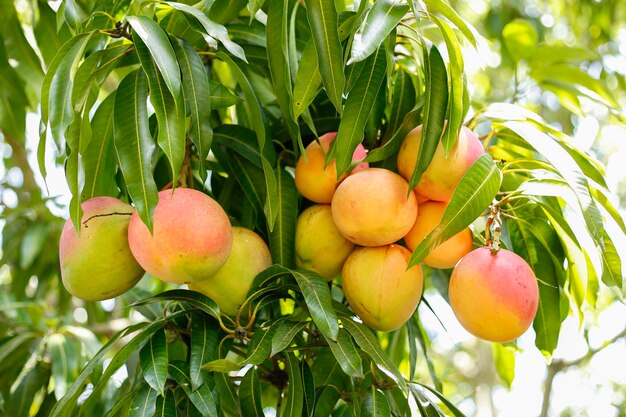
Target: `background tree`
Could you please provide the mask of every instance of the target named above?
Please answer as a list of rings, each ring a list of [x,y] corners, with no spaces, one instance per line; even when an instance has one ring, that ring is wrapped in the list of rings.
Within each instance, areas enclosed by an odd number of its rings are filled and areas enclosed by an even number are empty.
[[[540,282],[540,312],[534,323],[535,347],[549,359],[557,347],[562,324],[569,316],[586,325],[623,293],[621,256],[625,226],[603,165],[611,155],[609,148],[576,142],[580,132],[594,120],[598,130],[622,121],[624,44],[619,32],[624,6],[612,1],[468,3],[418,2],[239,1],[175,2],[127,1],[67,1],[56,3],[3,0],[0,6],[0,77],[0,125],[3,139],[2,246],[0,329],[0,411],[7,416],[153,415],[157,406],[167,415],[258,415],[273,408],[277,415],[462,415],[454,403],[470,414],[486,401],[475,388],[511,384],[516,344],[463,344],[452,347],[478,363],[478,375],[469,374],[438,347],[437,300],[447,297],[448,270],[426,270],[426,292],[419,309],[405,327],[390,333],[374,333],[353,319],[338,285],[328,286],[315,273],[293,270],[295,217],[308,203],[296,194],[291,174],[302,149],[318,134],[339,130],[331,152],[341,173],[348,170],[353,149],[363,139],[371,165],[394,168],[397,150],[408,130],[424,122],[424,142],[433,150],[440,139],[449,150],[462,123],[479,133],[494,160],[475,166],[454,194],[450,211],[464,213],[456,222],[445,216],[440,227],[451,233],[473,223],[475,242],[485,242],[485,209],[493,201],[503,218],[502,243],[528,260]],[[64,217],[80,223],[80,202],[98,195],[112,195],[134,203],[145,223],[150,221],[157,190],[173,186],[197,188],[215,197],[235,223],[258,231],[269,243],[276,265],[258,276],[259,289],[248,300],[259,311],[253,323],[230,323],[209,299],[146,277],[128,293],[107,302],[84,302],[69,296],[60,282],[57,245]],[[38,180],[55,164],[63,164],[71,199],[66,213]],[[600,348],[593,348],[573,364],[556,359],[549,367],[547,382],[565,367],[581,365]],[[419,262],[434,242],[430,240],[416,249],[412,261]],[[39,144],[27,140],[28,129],[39,123]],[[145,104],[149,98],[152,107],[147,113],[133,103]],[[486,68],[478,69],[475,61],[487,57]],[[416,175],[430,162],[427,156],[418,165]],[[149,127],[139,135],[131,126]],[[541,413],[548,415],[548,393]],[[239,324],[246,332],[232,337]]]

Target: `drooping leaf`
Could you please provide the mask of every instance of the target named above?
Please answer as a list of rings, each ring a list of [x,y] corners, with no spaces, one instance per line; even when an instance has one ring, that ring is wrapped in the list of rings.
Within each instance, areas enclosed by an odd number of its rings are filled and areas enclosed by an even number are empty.
[[[444,131],[444,123],[448,100],[448,86],[446,69],[442,58],[437,48],[433,44],[428,50],[424,49],[424,53],[426,77],[426,99],[423,118],[424,118],[423,130],[418,153],[418,159],[413,172],[409,181],[409,189],[411,190],[415,188],[419,182],[423,173],[430,164]]]
[[[156,402],[158,391],[151,388],[148,384],[144,384],[135,397],[132,398],[131,405],[128,415],[130,417],[153,417],[156,411]]]
[[[304,410],[303,414],[308,417],[313,415],[313,411],[315,403],[316,394],[314,377],[310,366],[306,360],[302,360],[300,365],[303,384],[303,390],[304,394],[303,398],[304,402]]]
[[[150,92],[150,100],[155,111],[158,125],[158,135],[157,142],[169,161],[174,185],[176,185],[185,154],[186,139],[185,134],[185,107],[182,89],[180,89],[177,96],[173,96],[166,87],[165,80],[160,74],[157,66],[151,55],[151,52],[141,38],[134,32],[132,38],[143,69],[147,76]]]
[[[269,0],[268,16],[267,23],[267,43],[273,47],[266,48],[272,84],[289,133],[292,139],[294,145],[298,143],[300,134],[298,125],[295,121],[292,111],[292,87],[291,72],[287,39],[288,37],[288,16],[287,14],[289,5],[287,0]]]
[[[470,42],[475,48],[477,44],[473,29],[463,18],[458,15],[454,9],[443,0],[425,0],[425,2],[429,11],[436,11],[440,13],[454,24]]]
[[[400,69],[396,72],[393,86],[390,113],[386,130],[383,141],[385,145],[401,126],[403,121],[409,112],[415,107],[416,101],[416,91],[411,77],[407,71]]]
[[[143,372],[143,376],[145,380],[151,388],[158,392],[163,396],[167,374],[168,354],[168,348],[164,330],[162,329],[156,331],[140,351],[140,361]]]
[[[185,302],[191,305],[209,315],[219,320],[220,313],[219,312],[219,308],[215,302],[205,295],[198,292],[184,289],[174,289],[163,292],[159,294],[139,301],[132,304],[133,307],[161,301],[176,301]]]
[[[274,326],[278,326],[272,338],[271,356],[273,356],[287,348],[298,334],[302,332],[307,323],[305,322],[295,322],[288,320],[284,320]]]
[[[284,357],[288,378],[288,384],[282,409],[281,417],[301,417],[302,415],[304,402],[304,391],[303,382],[298,360],[292,352],[287,352]]]
[[[372,388],[372,390],[368,391],[363,398],[361,405],[361,417],[387,417],[391,416],[391,412],[389,403],[383,392],[377,389]]]
[[[352,63],[364,60],[377,50],[383,41],[396,26],[409,10],[409,5],[393,0],[379,0],[375,2],[362,23],[355,33],[348,65]]]
[[[465,86],[463,81],[464,69],[463,57],[460,45],[457,38],[451,27],[445,22],[431,15],[431,19],[437,24],[444,36],[449,60],[449,72],[448,76],[450,84],[447,114],[447,125],[442,140],[443,146],[447,154],[455,144],[467,109],[464,108],[464,92]]]
[[[298,117],[306,110],[316,97],[322,83],[322,79],[318,62],[317,53],[314,41],[311,38],[307,43],[302,53],[295,80],[292,103],[294,117]]]
[[[368,162],[376,162],[384,160],[396,154],[400,148],[404,139],[405,139],[408,133],[418,125],[421,118],[420,114],[422,110],[420,106],[414,108],[406,114],[402,123],[391,137],[383,146],[374,149],[370,151],[365,159]]]
[[[247,62],[245,54],[242,48],[231,40],[225,27],[211,20],[206,14],[192,6],[183,3],[173,2],[163,2],[171,7],[184,13],[199,23],[203,29],[203,33],[207,35],[211,38],[219,40],[222,44],[231,54],[245,62]],[[194,27],[193,23],[189,22]]]
[[[483,154],[473,164],[458,184],[438,226],[430,232],[414,250],[409,263],[409,267],[418,263],[435,247],[461,231],[473,222],[489,206],[499,189],[502,179],[502,174],[493,161],[490,154]]]
[[[354,151],[363,138],[365,125],[377,96],[383,82],[387,62],[386,61],[384,46],[382,46],[364,62],[364,68],[358,78],[355,86],[350,92],[346,101],[345,110],[341,119],[337,135],[333,143],[328,159],[336,158],[337,179],[350,168]]]
[[[181,38],[172,43],[182,72],[183,92],[187,109],[191,112],[191,126],[189,130],[189,137],[197,149],[198,155],[200,161],[205,161],[209,153],[213,137],[213,130],[211,124],[211,97],[213,92],[211,89],[206,70],[201,59],[193,47]],[[205,184],[207,177],[207,171],[202,168],[198,170],[202,181]]]
[[[96,196],[114,196],[117,191],[117,187],[115,183],[115,173],[117,166],[117,160],[115,156],[113,141],[113,126],[115,94],[110,94],[98,107],[91,121],[91,139],[82,156],[82,160],[85,171],[85,182],[82,188],[82,199],[84,200],[92,198]]]
[[[292,269],[295,265],[295,230],[298,212],[298,194],[293,177],[284,169],[279,167],[279,171],[277,177],[277,186],[279,205],[279,212],[277,216],[274,228],[269,234],[270,251],[272,255],[273,262]]]
[[[345,80],[343,69],[343,52],[339,37],[338,28],[338,17],[334,2],[319,0],[305,0],[309,24],[312,32],[312,38],[316,48],[321,77],[328,96],[338,112],[342,114],[342,96],[344,88]]]
[[[383,351],[376,337],[367,326],[357,323],[345,316],[342,320],[342,324],[354,339],[359,347],[370,356],[377,367],[393,378],[396,383],[403,389],[406,390],[407,386],[404,378],[396,366],[387,356]]]
[[[203,365],[215,359],[220,331],[218,324],[204,316],[195,316],[190,331],[190,359],[189,361],[190,375],[193,390],[207,381],[208,377],[207,371],[202,368]]]
[[[74,380],[76,371],[78,370],[78,363],[77,359],[80,354],[80,345],[78,345],[72,340],[60,334],[52,334],[48,340],[48,347],[51,359],[51,369],[55,382],[55,388],[54,392],[57,400],[61,399],[67,392],[70,383]]]
[[[188,363],[181,361],[176,361],[168,364],[168,372],[171,378],[175,380],[184,391],[187,396],[193,404],[204,416],[211,417],[218,417],[215,398],[207,383],[200,385],[196,390],[192,389],[192,383],[189,374]]]
[[[152,175],[152,156],[155,149],[154,141],[150,133],[147,104],[148,90],[148,83],[143,71],[139,69],[132,72],[123,79],[115,94],[115,102],[113,120],[113,138],[120,165],[128,191],[142,221],[152,230],[152,216],[158,200],[156,184]]]
[[[249,363],[255,365],[259,365],[269,357],[271,352],[273,336],[278,327],[270,325],[270,326],[263,328],[256,329],[248,347],[247,356],[244,363]]]
[[[313,320],[320,331],[324,336],[336,342],[339,329],[337,318],[334,308],[332,307],[330,290],[325,279],[311,271],[305,270],[294,270],[292,272],[303,294]]]
[[[145,44],[166,86],[173,97],[181,97],[181,78],[179,65],[173,48],[167,35],[156,22],[145,16],[127,16],[127,21],[133,29],[133,36],[138,36]]]
[[[169,389],[167,389],[164,396],[158,396],[156,403],[156,410],[154,416],[157,417],[177,417],[177,412],[176,401],[174,397],[174,393]]]
[[[239,390],[239,400],[242,414],[247,417],[263,417],[264,414],[261,402],[261,395],[260,382],[255,368],[252,366],[244,376],[241,382]]]
[[[363,370],[361,358],[355,346],[349,333],[344,329],[340,329],[337,337],[337,341],[327,340],[329,346],[339,364],[345,373],[350,376],[356,378],[363,378]]]

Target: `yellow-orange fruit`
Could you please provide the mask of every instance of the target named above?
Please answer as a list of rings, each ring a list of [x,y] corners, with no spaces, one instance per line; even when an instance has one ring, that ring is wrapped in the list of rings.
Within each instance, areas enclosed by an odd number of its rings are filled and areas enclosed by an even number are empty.
[[[203,293],[213,299],[218,305],[222,313],[232,316],[236,315],[238,310],[246,298],[256,276],[272,264],[272,258],[268,247],[263,239],[253,231],[242,227],[233,227],[233,240],[231,252],[224,266],[216,273],[205,280],[188,284],[189,289]]]
[[[341,234],[334,223],[330,205],[315,205],[306,209],[299,215],[296,226],[295,249],[297,267],[312,270],[328,280],[331,280],[339,274],[345,260],[353,249],[355,245]]]
[[[352,309],[361,319],[365,323],[376,330],[385,331],[395,330],[404,324],[411,316],[419,303],[423,289],[423,274],[420,266],[416,265],[406,270],[411,254],[407,249],[399,245],[392,244],[384,246],[356,248],[347,258],[342,270],[342,287],[345,295]]]
[[[469,227],[444,242],[435,248],[424,258],[423,262],[427,265],[434,268],[451,268],[455,266],[458,261],[472,250],[473,236]],[[429,201],[418,205],[418,213],[416,221],[411,229],[404,238],[407,247],[413,251],[430,232],[438,226],[442,218],[447,205],[445,202]]]
[[[131,251],[141,266],[153,276],[164,281],[179,284],[188,283],[207,279],[222,267],[230,254],[232,242],[232,228],[228,217],[220,205],[210,197],[200,191],[184,188],[174,190],[166,190],[159,192],[158,203],[154,212],[152,235],[135,211],[130,221],[128,233],[128,239]]]
[[[335,161],[330,162],[325,168],[325,154],[329,151],[331,143],[336,138],[337,132],[331,132],[320,136],[319,142],[313,141],[305,148],[306,156],[306,161],[303,155],[298,160],[295,170],[295,185],[299,192],[306,198],[314,202],[324,204],[329,204],[338,185],[346,177],[345,173],[338,181]],[[367,155],[366,151],[362,144],[359,144],[353,154],[353,161],[363,160]],[[354,168],[352,172],[368,167],[368,163],[362,162]]]
[[[447,158],[442,143],[438,145],[430,165],[423,174],[415,190],[418,194],[431,200],[442,201],[449,201],[456,187],[469,168],[485,151],[478,137],[467,127],[463,126],[460,131],[458,139],[456,143],[449,152]],[[417,162],[422,133],[422,124],[408,133],[400,148],[397,161],[398,171],[405,179],[409,180],[415,168]]]
[[[331,204],[333,219],[340,232],[347,238],[358,245],[367,246],[378,246],[390,244],[402,238],[411,228],[415,221],[418,209],[415,194],[409,191],[408,183],[396,173],[382,168],[367,168],[350,175],[338,187]]]
[[[96,301],[115,297],[130,289],[140,280],[144,272],[134,258],[129,248],[127,237],[128,226],[133,210],[131,206],[115,198],[109,197],[96,197],[82,202],[83,215],[81,221],[81,233],[79,237],[71,221],[67,220],[61,234],[59,248],[59,257],[62,281],[66,289],[73,295],[86,301]]]
[[[474,250],[462,258],[454,269],[450,279],[449,290],[449,301],[455,315],[464,328],[477,337],[494,342],[504,342],[513,340],[520,336],[529,328],[537,312],[539,295],[537,280],[530,266],[518,255],[503,248],[493,255],[489,248],[483,247]]]

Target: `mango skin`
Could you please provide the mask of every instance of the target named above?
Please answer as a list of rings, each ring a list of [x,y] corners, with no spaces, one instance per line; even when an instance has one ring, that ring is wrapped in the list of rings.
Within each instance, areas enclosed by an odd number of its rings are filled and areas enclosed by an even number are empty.
[[[458,233],[435,248],[423,259],[423,263],[431,267],[443,269],[453,268],[460,259],[473,250],[473,236],[469,227]],[[414,225],[404,238],[406,246],[413,252],[421,242],[434,228],[438,226],[448,203],[433,201],[429,201],[418,205],[418,211],[417,218]]]
[[[217,202],[202,192],[186,188],[178,188],[173,191],[167,189],[158,193],[159,200],[154,213],[152,235],[137,213],[133,214],[129,224],[128,237],[130,249],[141,266],[153,276],[166,282],[181,284],[205,280],[217,272],[225,263],[230,253],[232,244],[232,228],[227,215]]]
[[[261,237],[253,231],[242,227],[232,227],[233,239],[231,252],[224,266],[212,276],[203,281],[188,284],[189,289],[203,293],[214,300],[218,305],[222,313],[234,317],[241,305],[245,300],[255,278],[258,274],[272,265],[272,259],[269,248]]]
[[[144,271],[134,258],[130,250],[127,239],[127,231],[133,208],[129,205],[113,197],[96,197],[83,202],[81,206],[84,213],[81,220],[81,234],[79,238],[71,221],[67,219],[61,234],[59,249],[59,256],[62,281],[68,292],[77,297],[87,301],[97,301],[116,297],[133,287],[144,276]]]
[[[449,201],[456,187],[469,168],[485,151],[478,137],[469,128],[462,126],[457,142],[450,151],[447,158],[442,143],[438,145],[430,165],[423,174],[421,179],[415,189],[416,193],[425,198],[438,201]],[[408,133],[401,146],[397,159],[398,171],[408,182],[417,162],[422,133],[422,124]]]
[[[405,236],[414,224],[418,209],[415,194],[409,191],[408,183],[396,173],[382,168],[366,168],[350,175],[338,187],[331,204],[333,219],[337,227],[346,238],[359,245],[366,246],[380,246],[393,243]]]
[[[537,280],[530,266],[519,255],[502,248],[494,256],[489,248],[483,247],[474,250],[462,258],[453,270],[449,285],[449,301],[455,315],[463,327],[474,336],[493,342],[505,342],[513,340],[522,335],[531,325],[537,312],[539,296]]]
[[[338,181],[335,161],[330,162],[325,168],[325,154],[329,151],[331,143],[335,138],[338,132],[329,132],[319,137],[319,144],[315,141],[311,142],[305,149],[307,159],[305,160],[304,156],[300,156],[295,169],[295,184],[298,191],[306,198],[316,203],[329,204],[338,185],[348,175],[344,174]],[[364,159],[367,155],[366,151],[362,144],[359,144],[353,154],[353,161]],[[368,167],[369,163],[363,162],[355,167],[352,172]]]
[[[296,267],[312,270],[328,280],[332,279],[340,274],[344,261],[352,251],[355,244],[344,237],[333,222],[331,207],[327,205],[314,205],[304,210],[297,218],[295,243],[296,261]]]
[[[420,301],[423,289],[423,273],[420,265],[416,265],[406,270],[411,254],[407,249],[399,245],[392,244],[384,246],[356,248],[349,256],[345,262],[342,272],[342,285],[344,294],[352,309],[366,325],[380,331],[392,331],[403,325],[412,315]]]

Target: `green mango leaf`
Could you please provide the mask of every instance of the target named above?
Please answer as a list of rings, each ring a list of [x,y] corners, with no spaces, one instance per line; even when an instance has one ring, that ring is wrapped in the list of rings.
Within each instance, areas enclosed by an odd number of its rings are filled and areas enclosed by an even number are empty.
[[[135,31],[132,38],[143,69],[147,76],[150,92],[149,96],[157,118],[158,130],[157,142],[169,161],[173,179],[172,184],[176,185],[185,154],[186,141],[185,132],[185,104],[183,100],[182,88],[175,97],[167,90],[164,78],[161,76],[148,48]]]
[[[248,200],[253,207],[260,212],[263,211],[264,202],[266,198],[266,192],[263,180],[263,173],[262,169],[249,162],[248,160],[235,153],[228,153],[225,149],[214,146],[213,151],[222,166],[226,169],[228,173],[233,175]],[[215,135],[216,142],[220,141],[219,135]]]
[[[361,358],[355,346],[349,333],[344,329],[340,328],[336,342],[326,338],[326,340],[337,361],[345,373],[350,376],[356,378],[363,378],[363,370]]]
[[[234,416],[242,416],[241,409],[239,403],[239,396],[236,392],[233,384],[226,373],[215,373],[214,375],[216,390],[219,396],[219,401],[220,409]]]
[[[444,132],[444,124],[448,100],[448,85],[446,69],[442,58],[437,48],[432,44],[429,49],[424,48],[424,52],[426,79],[426,99],[424,111],[424,125],[418,155],[418,159],[416,165],[409,181],[409,189],[413,190],[419,182],[423,173],[429,166]]]
[[[256,330],[250,341],[247,352],[247,358],[242,363],[258,365],[265,361],[270,356],[272,345],[272,338],[277,329],[277,327],[273,325],[269,325],[266,327],[262,327]]]
[[[218,415],[215,400],[212,392],[207,383],[201,385],[195,390],[192,389],[192,383],[189,374],[188,363],[181,361],[176,361],[168,365],[168,373],[183,389],[188,398],[193,404],[204,416],[211,417],[217,417]]]
[[[366,162],[377,162],[382,161],[392,156],[396,155],[408,133],[418,125],[421,119],[421,105],[418,105],[406,114],[402,123],[388,141],[382,146],[374,149],[370,151],[365,159]]]
[[[434,403],[427,397],[421,388],[421,386],[410,384],[409,387],[411,393],[415,399],[421,416],[428,417],[445,417],[443,411]]]
[[[515,353],[514,348],[498,343],[493,343],[492,348],[494,361],[497,373],[507,389],[510,389],[515,375]]]
[[[17,380],[17,385],[12,385],[9,395],[10,400],[6,406],[6,412],[13,417],[30,417],[30,408],[37,393],[43,388],[45,389],[49,381],[50,375],[50,369],[46,367],[38,361],[24,376],[21,380]]]
[[[235,125],[223,124],[215,128],[214,135],[215,142],[229,148],[242,156],[257,167],[262,169],[262,162],[263,156],[258,146],[258,143],[254,132],[240,125]]]
[[[612,241],[605,230],[601,214],[591,195],[589,183],[583,172],[566,150],[561,147],[554,139],[531,124],[517,121],[511,121],[501,124],[514,132],[522,138],[553,165],[576,194],[581,208],[586,225],[597,246],[604,265],[602,279],[606,285],[622,288],[621,259]]]
[[[564,64],[555,64],[548,66],[531,67],[529,75],[539,82],[556,82],[562,84],[568,84],[577,86],[576,90],[579,95],[588,97],[609,107],[620,108],[613,96],[602,81],[594,78],[586,72],[575,66]]]
[[[142,70],[135,70],[126,76],[122,81],[115,94],[115,102],[113,120],[113,138],[118,157],[121,170],[129,193],[141,219],[148,228],[152,231],[152,216],[158,200],[158,191],[152,173],[151,163],[155,147],[154,141],[150,133],[147,104],[148,90],[148,85],[146,77]]]
[[[59,31],[57,31],[56,18],[55,11],[46,3],[38,4],[39,12],[39,19],[34,23],[33,28],[34,35],[45,64],[49,67],[56,54],[71,36],[66,25]]]
[[[167,35],[156,22],[145,16],[127,16],[126,18],[133,30],[133,39],[139,37],[145,44],[160,74],[172,97],[180,97],[181,93],[181,80],[180,69],[173,48]]]
[[[530,58],[533,54],[537,46],[538,40],[538,33],[536,29],[529,21],[522,19],[515,19],[504,26],[502,33],[503,39],[509,53],[513,60],[517,61]]]
[[[75,379],[79,366],[78,359],[80,355],[80,344],[76,341],[59,334],[53,334],[48,339],[48,349],[51,359],[51,369],[55,382],[55,386],[54,393],[57,400],[60,400],[67,392],[70,383]]]
[[[197,149],[199,160],[203,162],[207,159],[211,147],[213,136],[213,130],[211,124],[211,96],[212,92],[205,67],[200,57],[192,46],[182,39],[176,39],[173,43],[174,49],[182,72],[183,92],[185,102],[185,106],[191,113],[191,126],[189,130],[189,137]],[[202,183],[205,183],[207,178],[207,171],[202,167],[199,172]]]
[[[177,410],[176,403],[173,392],[169,389],[165,391],[165,395],[157,397],[156,406],[155,417],[177,417]]]
[[[203,369],[209,372],[227,373],[240,370],[242,368],[242,364],[234,362],[228,359],[216,359],[203,365]]]
[[[135,399],[140,389],[133,389],[116,402],[114,406],[108,411],[105,417],[116,417],[121,414],[125,416],[129,414],[133,399]],[[141,387],[147,387],[144,383]]]
[[[110,349],[114,347],[121,338],[129,334],[147,327],[150,323],[142,322],[124,329],[112,336],[109,340],[89,361],[82,370],[64,397],[59,400],[53,409],[50,417],[66,417],[71,416],[79,396],[83,391],[85,385],[88,379],[92,374],[102,358],[107,354]]]
[[[443,146],[447,155],[456,142],[466,113],[468,109],[464,108],[464,91],[465,87],[463,79],[464,73],[464,66],[463,57],[460,45],[452,28],[444,21],[433,16],[430,17],[440,29],[444,37],[448,53],[449,63],[449,72],[448,76],[450,81],[449,98],[447,112],[447,125],[442,140]]]
[[[158,392],[163,396],[164,392],[167,375],[168,353],[168,348],[164,330],[162,329],[156,331],[140,351],[140,363],[143,370],[143,376],[145,380],[151,388]]]
[[[113,138],[114,112],[115,94],[110,94],[98,107],[91,120],[91,139],[82,155],[82,163],[84,167],[85,182],[82,188],[82,200],[86,200],[98,196],[113,196],[117,195],[117,187],[115,181],[115,175],[117,167],[117,160],[114,149]]]
[[[295,322],[288,320],[283,320],[273,326],[277,327],[272,339],[271,351],[270,356],[273,356],[290,346],[294,338],[303,331],[307,324],[306,322]]]
[[[274,229],[270,232],[269,237],[270,251],[272,255],[273,262],[288,268],[295,268],[295,231],[298,212],[298,194],[293,177],[285,169],[278,167],[277,184],[279,207],[279,212],[277,216]]]
[[[137,392],[136,396],[132,398],[131,405],[128,415],[130,417],[153,417],[156,411],[156,401],[158,393],[157,391],[152,389],[148,384],[144,384],[141,389]]]
[[[214,110],[227,108],[237,104],[243,100],[240,97],[234,94],[226,87],[215,80],[209,79],[209,86],[210,94],[209,98],[210,104],[210,108]]]
[[[312,416],[316,400],[316,390],[315,383],[312,371],[310,366],[306,360],[302,360],[300,366],[301,364],[301,373],[303,385],[303,402],[304,414],[307,416]]]
[[[408,326],[408,333],[410,338],[413,333],[413,335],[419,343],[428,367],[429,374],[437,390],[442,390],[443,386],[442,382],[436,372],[432,358],[429,353],[430,343],[427,332],[424,329],[419,320],[418,314],[414,314],[413,318],[409,321],[414,324],[413,332],[411,329],[413,326]]]
[[[298,360],[292,352],[289,352],[284,355],[286,369],[288,377],[288,385],[282,409],[281,417],[301,417],[302,415],[304,403],[304,391],[303,382]]]
[[[342,325],[354,339],[359,347],[368,355],[371,357],[375,365],[393,379],[403,390],[407,390],[406,381],[396,366],[387,356],[383,351],[376,337],[367,326],[355,322],[345,316],[342,320]]]
[[[54,71],[53,75],[50,80],[49,90],[42,91],[42,100],[49,95],[49,100],[46,107],[49,108],[49,122],[52,135],[58,145],[65,137],[65,132],[72,121],[75,115],[72,105],[72,91],[74,84],[74,78],[78,68],[78,63],[82,58],[87,44],[93,35],[93,31],[80,37],[75,37],[76,41],[72,42],[72,46],[63,57]],[[47,75],[44,81],[44,89],[48,80]],[[42,119],[43,117],[43,100],[42,102]]]
[[[358,78],[354,88],[349,93],[336,137],[326,160],[336,159],[337,178],[347,172],[351,166],[353,153],[363,139],[365,125],[383,82],[387,63],[383,45],[364,63],[364,67]]]
[[[458,184],[438,226],[429,233],[415,249],[410,259],[408,267],[415,265],[424,259],[432,249],[464,229],[468,226],[487,209],[498,191],[502,180],[502,174],[493,161],[491,155],[486,153],[477,159]]]
[[[521,221],[511,221],[507,223],[514,251],[525,259],[531,266],[537,278],[539,286],[539,306],[533,325],[536,333],[535,344],[544,354],[550,356],[556,347],[560,330],[561,320],[559,308],[560,304],[559,275],[564,279],[562,269],[558,267],[558,260],[550,248],[560,246],[557,235],[552,229],[553,239],[550,243],[551,247],[546,246],[546,242],[539,239],[541,235],[534,231],[533,224],[546,224],[545,230],[551,227],[543,219],[539,220],[535,213],[531,218]],[[516,211],[515,215],[522,219],[523,214]],[[546,252],[550,256],[545,256]]]
[[[314,272],[306,270],[293,270],[292,273],[298,284],[301,290],[314,322],[322,334],[329,339],[336,342],[339,329],[337,318],[334,308],[332,307],[330,291],[326,280]]]
[[[292,85],[291,72],[288,47],[288,18],[287,13],[289,4],[287,0],[269,0],[268,16],[267,21],[267,41],[272,47],[266,49],[272,84],[289,133],[292,139],[294,145],[298,143],[300,136],[299,127],[295,120],[292,111]]]
[[[438,391],[426,385],[422,384],[418,382],[410,383],[411,388],[421,387],[433,393],[448,409],[454,417],[466,417],[464,414]]]
[[[325,89],[330,100],[335,107],[338,113],[341,114],[343,109],[342,102],[342,96],[344,88],[345,80],[343,69],[343,51],[338,32],[338,16],[334,2],[319,0],[305,0],[306,9],[309,23],[312,33],[312,38],[316,48],[320,72]]]
[[[300,116],[310,105],[318,94],[322,81],[320,70],[318,63],[316,46],[312,38],[307,43],[302,53],[295,80],[292,103],[292,110],[296,118]]]
[[[391,417],[391,411],[389,403],[383,392],[372,387],[373,388],[364,395],[361,405],[361,417]]]
[[[264,158],[262,161],[262,165],[265,182],[265,188],[266,192],[263,207],[269,231],[273,230],[275,219],[278,213],[277,183],[276,176],[272,166],[276,161],[276,155],[273,147],[266,143],[265,117],[262,111],[260,103],[248,79],[238,64],[237,64],[226,54],[220,52],[215,55],[223,61],[226,62],[233,73],[243,91],[246,98],[244,104],[251,118],[254,129],[257,135],[257,139]]]
[[[597,51],[595,51],[579,46],[571,46],[559,44],[541,44],[537,46],[529,60],[531,67],[538,65],[549,65],[555,63],[565,63],[569,62],[574,63],[579,63],[585,61],[599,60],[601,58]]]
[[[261,393],[260,382],[255,368],[252,366],[244,376],[241,382],[239,390],[239,400],[242,414],[247,417],[263,417],[264,414],[261,402]]]
[[[460,17],[452,7],[442,0],[424,0],[429,11],[436,11],[440,13],[456,26],[470,43],[475,47],[478,45],[474,34],[477,31],[461,17]]]
[[[190,375],[193,390],[208,380],[208,373],[206,369],[203,369],[203,365],[215,359],[217,352],[216,352],[220,334],[220,329],[218,325],[215,321],[209,319],[205,316],[194,316],[192,322],[190,333],[190,357],[189,361]]]
[[[228,25],[228,32],[233,40],[265,48],[267,48],[267,38],[268,32],[265,25],[255,19],[249,24],[240,24],[236,23]]]
[[[66,164],[65,171],[66,180],[68,184],[72,197],[70,201],[70,218],[76,230],[80,236],[81,225],[81,221],[83,213],[81,205],[81,190],[84,185],[84,180],[81,174],[82,168],[82,151],[91,138],[91,126],[89,122],[86,107],[84,116],[76,112],[68,128],[66,137],[69,153]]]
[[[201,11],[192,6],[183,3],[171,2],[162,2],[172,8],[183,12],[186,16],[191,17],[201,25],[203,29],[203,35],[206,34],[210,39],[208,40],[209,46],[213,43],[211,39],[217,39],[231,54],[245,62],[247,62],[245,54],[242,48],[231,40],[225,27],[209,19],[209,17]],[[196,26],[188,19],[193,28]],[[207,38],[205,35],[205,41]]]
[[[162,301],[174,301],[185,302],[214,318],[219,319],[220,315],[219,308],[215,302],[204,294],[194,291],[183,289],[174,289],[163,292],[159,294],[136,302],[131,305],[131,307],[135,307]]]
[[[409,10],[409,5],[398,2],[394,0],[379,0],[375,2],[362,23],[355,33],[348,65],[364,60],[377,50],[386,37],[387,37]]]
[[[415,87],[411,75],[406,71],[400,68],[396,73],[393,85],[391,100],[391,107],[388,122],[383,141],[383,144],[387,144],[400,127],[408,113],[414,108],[417,101]],[[416,123],[413,127],[417,125]]]

